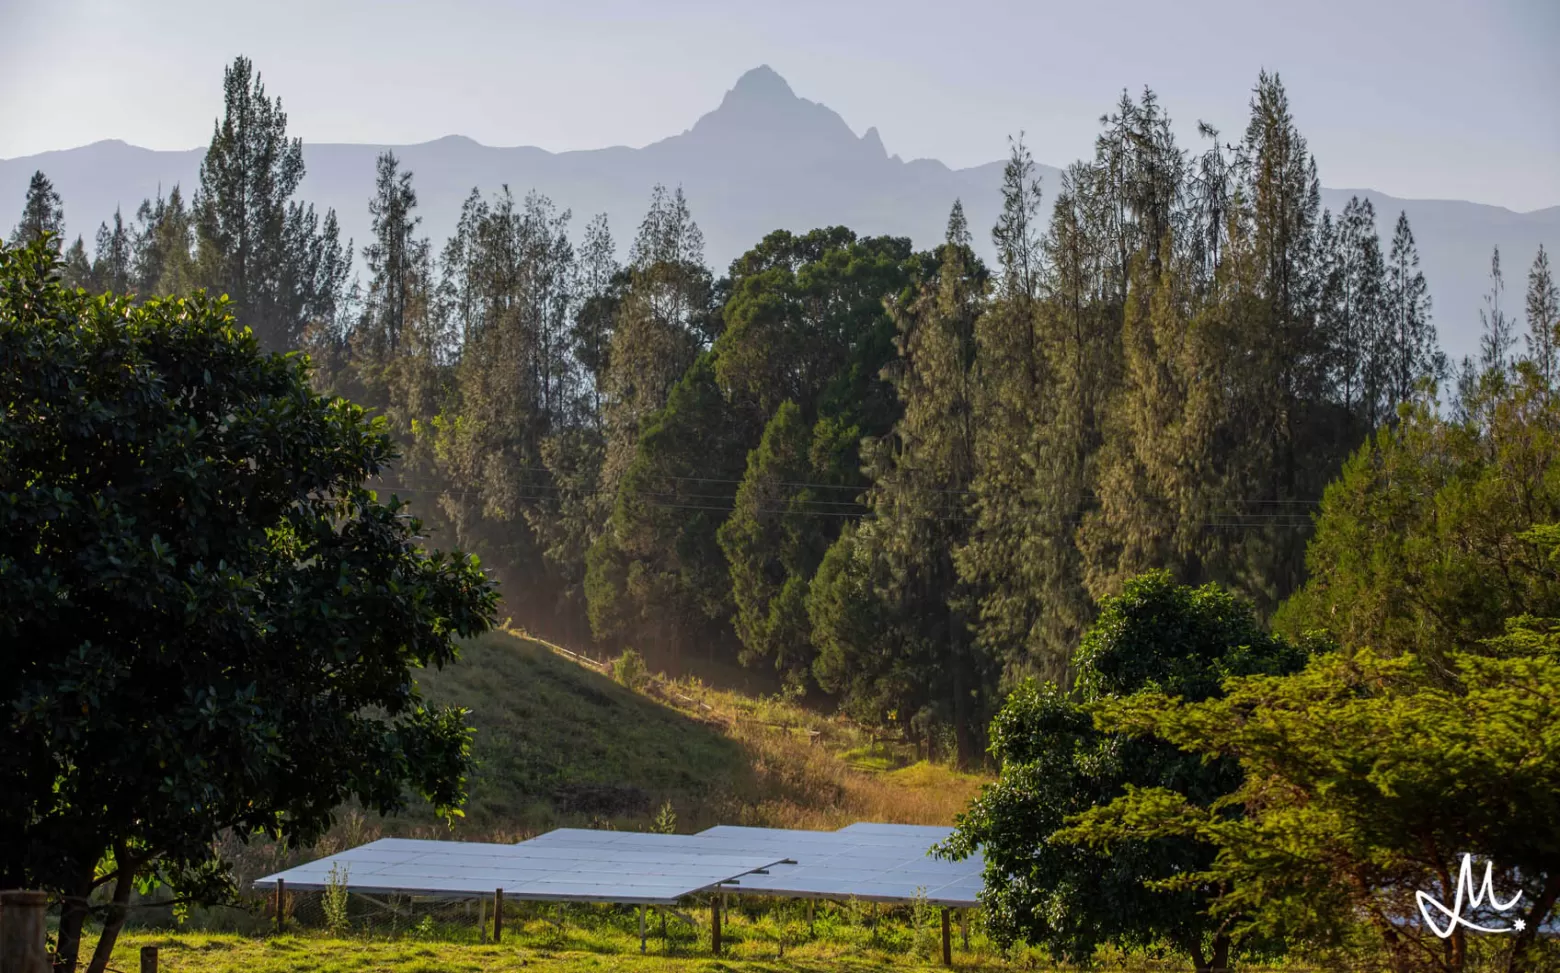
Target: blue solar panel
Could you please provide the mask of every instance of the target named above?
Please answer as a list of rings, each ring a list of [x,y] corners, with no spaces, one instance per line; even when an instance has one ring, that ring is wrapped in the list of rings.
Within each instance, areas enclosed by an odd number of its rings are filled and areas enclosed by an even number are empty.
[[[815,832],[718,826],[700,834],[745,842],[753,848],[788,848],[795,865],[775,865],[766,874],[742,876],[726,886],[737,894],[840,898],[899,903],[916,900],[918,893],[935,906],[976,907],[983,884],[984,860],[978,855],[956,863],[931,856],[931,846],[947,839],[952,829],[944,827],[861,823],[832,832]]]
[[[985,863],[978,854],[958,863],[932,857],[930,847],[948,837],[951,828],[861,823],[830,832],[719,826],[696,835],[669,835],[562,828],[514,845],[411,839],[383,839],[257,880],[256,888],[272,888],[279,879],[296,889],[326,888],[334,867],[352,891],[460,896],[483,895],[502,888],[506,897],[539,900],[670,904],[694,892],[716,888],[737,893],[908,902],[921,895],[934,906],[977,906]]]
[[[733,853],[695,854],[692,849],[703,847],[694,837],[598,832],[615,838],[592,839],[566,835],[551,841],[511,844],[385,839],[257,880],[256,888],[273,888],[279,879],[296,889],[319,889],[327,886],[333,866],[346,887],[357,892],[459,895],[481,895],[502,889],[506,897],[521,899],[669,904],[697,891],[784,860],[784,856],[765,853]]]

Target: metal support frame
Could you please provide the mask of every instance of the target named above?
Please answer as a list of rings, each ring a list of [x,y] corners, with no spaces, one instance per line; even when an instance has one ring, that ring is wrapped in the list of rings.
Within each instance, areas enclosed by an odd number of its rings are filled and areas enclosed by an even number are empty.
[[[721,892],[711,896],[712,938],[712,954],[718,957],[721,953],[721,939],[722,933],[721,924],[722,903],[724,896]]]
[[[645,954],[646,950],[646,939],[645,904],[640,904],[638,908],[638,922],[641,954]]]
[[[502,940],[503,930],[503,888],[495,889],[494,898],[494,922],[493,939],[494,943],[498,943]]]

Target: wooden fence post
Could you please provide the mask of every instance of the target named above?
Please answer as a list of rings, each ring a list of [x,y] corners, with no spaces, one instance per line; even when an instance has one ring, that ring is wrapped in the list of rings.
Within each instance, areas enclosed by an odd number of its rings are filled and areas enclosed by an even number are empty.
[[[140,973],[158,973],[158,948],[154,946],[145,946],[140,949]]]
[[[47,906],[47,895],[44,891],[21,890],[8,890],[0,893],[0,969],[7,973],[50,973],[50,966],[46,950],[46,933],[45,914]]]
[[[951,967],[950,911],[948,907],[942,907],[941,913],[942,953],[943,965]]]
[[[493,940],[495,944],[500,942],[502,938],[503,928],[503,892],[502,888],[495,890],[494,903],[494,927]]]
[[[279,935],[284,932],[285,924],[285,880],[279,878],[276,883],[276,931]]]
[[[712,954],[718,957],[721,953],[721,895],[717,893],[712,895],[711,902],[712,930]]]

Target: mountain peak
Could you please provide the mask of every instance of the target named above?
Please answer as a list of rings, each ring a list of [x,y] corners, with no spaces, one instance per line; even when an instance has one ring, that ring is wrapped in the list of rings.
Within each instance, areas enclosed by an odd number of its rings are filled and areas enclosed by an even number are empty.
[[[742,74],[728,94],[726,99],[757,100],[788,100],[796,97],[793,91],[783,77],[765,63]]]

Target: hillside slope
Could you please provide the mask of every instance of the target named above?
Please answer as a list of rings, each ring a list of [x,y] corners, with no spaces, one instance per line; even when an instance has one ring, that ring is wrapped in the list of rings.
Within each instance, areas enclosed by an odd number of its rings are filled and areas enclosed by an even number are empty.
[[[460,662],[442,671],[424,671],[419,680],[429,700],[469,708],[478,769],[470,784],[470,801],[454,835],[471,838],[510,837],[565,824],[645,828],[666,801],[671,803],[680,832],[722,823],[831,828],[861,819],[949,825],[984,781],[920,759],[908,746],[775,698],[755,698],[709,688],[693,680],[670,681],[651,675],[638,692],[519,633],[497,631],[465,645]],[[423,810],[402,819],[374,823],[383,834],[411,834],[438,827]]]

